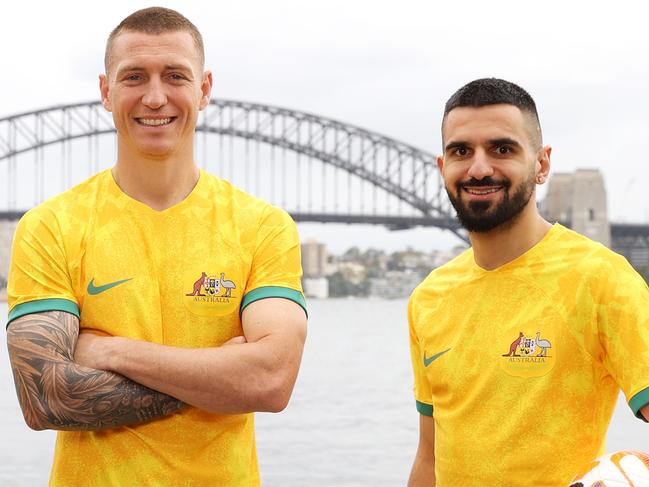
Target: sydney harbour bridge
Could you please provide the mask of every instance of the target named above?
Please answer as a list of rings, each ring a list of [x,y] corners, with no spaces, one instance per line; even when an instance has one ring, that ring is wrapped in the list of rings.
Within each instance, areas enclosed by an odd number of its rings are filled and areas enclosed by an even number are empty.
[[[202,113],[197,127],[195,158],[204,169],[228,180],[251,193],[287,210],[297,222],[310,222],[384,225],[394,230],[418,226],[434,226],[453,232],[459,239],[466,240],[466,236],[459,227],[445,192],[434,155],[389,137],[352,125],[313,114],[272,106],[241,101],[219,99],[212,101]],[[14,222],[28,209],[111,165],[115,159],[115,129],[111,116],[98,101],[57,106],[0,118],[0,221]],[[649,226],[611,223],[612,245],[649,247]]]

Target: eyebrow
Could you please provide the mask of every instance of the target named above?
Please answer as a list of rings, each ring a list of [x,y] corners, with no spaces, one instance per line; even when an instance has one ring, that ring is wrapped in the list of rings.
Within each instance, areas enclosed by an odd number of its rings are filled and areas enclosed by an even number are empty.
[[[183,65],[179,64],[169,64],[164,66],[164,71],[180,71],[193,72],[190,66]],[[125,67],[118,69],[117,74],[119,75],[126,72],[140,71],[144,71],[148,70],[145,67],[137,65],[126,65]]]
[[[178,64],[173,64],[175,65],[165,65],[165,71],[176,70],[192,71],[192,70],[190,66]]]
[[[447,152],[454,149],[467,147],[470,143],[463,141],[456,141],[448,143],[445,147],[445,152]]]
[[[517,141],[511,138],[507,137],[501,137],[503,138],[491,139],[487,141],[489,145],[493,146],[510,145],[516,147],[521,147],[521,144]],[[454,141],[449,143],[444,147],[445,152],[451,151],[451,150],[459,148],[464,148],[470,146],[470,143],[466,141]]]
[[[502,137],[504,138],[492,139],[488,140],[489,144],[493,146],[508,145],[514,146],[517,147],[521,147],[521,144],[517,141],[508,137]]]

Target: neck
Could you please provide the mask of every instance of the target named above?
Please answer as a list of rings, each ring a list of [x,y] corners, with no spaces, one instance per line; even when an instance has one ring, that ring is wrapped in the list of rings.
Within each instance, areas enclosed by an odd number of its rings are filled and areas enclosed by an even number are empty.
[[[162,211],[183,201],[191,192],[199,180],[199,170],[191,158],[143,159],[144,158],[130,159],[118,156],[118,160],[112,170],[115,181],[122,191],[132,198],[143,203],[157,211]]]
[[[526,252],[539,242],[547,233],[552,225],[540,216],[536,208],[534,197],[523,210],[511,223],[507,222],[488,232],[481,233],[473,232],[469,234],[476,264],[487,270],[493,270],[515,259]]]

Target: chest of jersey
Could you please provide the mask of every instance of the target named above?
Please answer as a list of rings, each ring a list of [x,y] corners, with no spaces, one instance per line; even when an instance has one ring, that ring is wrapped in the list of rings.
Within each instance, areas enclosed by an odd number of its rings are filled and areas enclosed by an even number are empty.
[[[251,264],[251,257],[232,222],[211,221],[200,214],[191,219],[185,215],[150,215],[146,218],[127,213],[119,217],[96,223],[89,233],[82,258],[74,267],[77,277],[82,326],[106,334],[123,336],[172,345],[193,347],[218,345],[241,332],[239,310]]]
[[[520,485],[563,485],[569,477],[571,465],[578,465],[597,454],[601,447],[618,389],[609,374],[596,363],[576,338],[581,326],[566,319],[556,296],[547,292],[542,284],[506,275],[489,277],[488,282],[478,280],[458,288],[443,301],[433,301],[419,309],[417,321],[427,382],[430,386],[430,398],[423,400],[433,406],[436,428],[436,457],[440,470],[439,483],[453,485],[449,478],[468,480],[458,476],[474,471],[479,478],[490,479],[489,485],[512,485],[512,479],[503,476],[507,472],[523,472],[530,477]],[[556,452],[566,460],[560,469],[547,469],[547,452]],[[475,458],[482,455],[491,460],[476,465]]]
[[[574,337],[575,330],[555,305],[552,298],[539,286],[526,281],[504,277],[491,279],[489,285],[479,282],[469,284],[455,290],[452,296],[430,307],[422,306],[418,320],[427,378],[431,385],[432,401],[437,411],[449,408],[473,407],[493,401],[514,399],[520,405],[538,399],[539,390],[546,391],[548,395],[578,387],[581,374],[592,374],[592,365]],[[582,384],[593,384],[590,376]]]

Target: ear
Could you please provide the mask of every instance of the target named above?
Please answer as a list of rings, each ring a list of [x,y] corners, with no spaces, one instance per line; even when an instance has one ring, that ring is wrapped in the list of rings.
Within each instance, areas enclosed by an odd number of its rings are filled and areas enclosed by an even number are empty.
[[[440,172],[442,172],[443,168],[443,156],[437,156],[437,165]]]
[[[202,110],[209,104],[213,82],[212,75],[211,71],[204,71],[201,86],[201,90],[202,94],[199,106],[199,109]]]
[[[550,146],[545,146],[539,150],[536,165],[536,184],[543,184],[548,180],[551,165],[550,160],[552,149]]]
[[[107,76],[104,74],[99,74],[99,85],[101,96],[102,103],[105,109],[110,112],[112,111],[112,107],[110,102],[109,93],[109,86]]]

